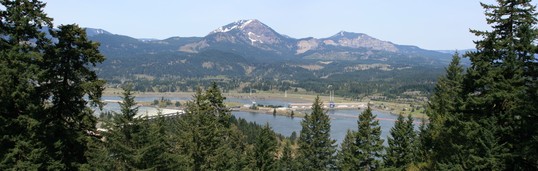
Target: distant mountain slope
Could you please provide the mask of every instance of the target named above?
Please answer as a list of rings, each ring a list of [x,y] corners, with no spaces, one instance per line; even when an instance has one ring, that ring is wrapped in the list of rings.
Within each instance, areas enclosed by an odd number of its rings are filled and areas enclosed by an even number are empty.
[[[318,39],[314,38],[295,39],[281,34],[259,21],[255,20],[240,20],[226,25],[216,29],[198,41],[183,45],[179,48],[181,52],[196,53],[210,49],[236,53],[247,57],[266,62],[270,59],[273,61],[278,60],[310,59],[321,60],[352,60],[386,61],[394,63],[401,62],[407,62],[410,64],[443,64],[447,64],[451,56],[444,53],[422,49],[415,46],[410,46],[398,45],[387,41],[383,41],[361,33],[355,33],[342,31],[330,37]]]
[[[161,79],[167,82],[183,82],[187,79],[205,78],[209,77],[228,78],[235,80],[261,82],[268,80],[277,82],[284,81],[290,84],[300,84],[313,91],[321,91],[320,87],[326,87],[325,83],[364,82],[375,82],[375,86],[396,87],[406,86],[428,88],[448,64],[451,58],[450,54],[427,50],[414,46],[395,44],[389,41],[380,40],[363,33],[355,33],[342,31],[328,38],[308,38],[296,39],[279,33],[268,26],[257,20],[240,20],[215,29],[203,37],[172,37],[164,40],[150,39],[138,39],[123,35],[119,35],[100,29],[86,28],[87,33],[90,39],[101,43],[100,50],[108,58],[105,62],[95,68],[100,76],[112,83],[122,82],[128,80]]]
[[[119,35],[100,29],[86,28],[88,38],[101,44],[100,50],[108,60],[94,68],[102,79],[106,79],[109,85],[118,85],[127,82],[134,83],[134,89],[141,91],[191,91],[201,84],[208,84],[216,80],[229,89],[245,90],[246,86],[262,90],[277,89],[281,91],[303,89],[320,93],[325,92],[328,85],[333,85],[337,93],[350,97],[356,98],[362,95],[381,93],[393,97],[399,96],[408,97],[404,92],[417,91],[426,93],[432,90],[436,79],[441,75],[451,59],[451,54],[422,49],[415,46],[395,44],[389,41],[380,40],[363,33],[356,33],[341,31],[330,37],[324,38],[308,38],[296,39],[279,33],[257,20],[240,20],[215,29],[203,37],[173,37],[162,40],[154,39],[139,39],[123,35]]]
[[[153,54],[174,52],[180,54],[190,53],[194,54],[209,50],[214,50],[241,55],[246,59],[255,62],[268,62],[322,60],[337,60],[351,61],[359,63],[380,63],[410,65],[446,65],[450,60],[450,54],[427,50],[414,46],[400,45],[378,39],[362,33],[355,33],[342,31],[328,38],[309,38],[297,39],[282,35],[258,20],[252,19],[250,20],[241,20],[225,25],[214,30],[204,37],[174,37],[163,40],[145,39],[137,39],[127,36],[113,34],[101,29],[87,28],[87,33],[90,38],[101,43],[101,51],[110,58],[120,58],[130,56],[134,54]]]

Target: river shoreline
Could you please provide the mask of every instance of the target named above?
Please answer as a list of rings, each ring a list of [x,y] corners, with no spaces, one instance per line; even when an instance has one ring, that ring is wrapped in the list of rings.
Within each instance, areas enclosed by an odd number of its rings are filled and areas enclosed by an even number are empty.
[[[311,94],[297,94],[278,92],[268,92],[246,93],[229,92],[221,94],[229,99],[258,102],[258,105],[268,105],[263,103],[263,101],[280,101],[290,103],[312,103],[317,95]],[[403,104],[379,101],[370,101],[368,102],[374,105],[371,106],[372,110],[386,113],[397,116],[401,113],[405,116],[412,114],[414,118],[422,119],[427,117],[424,113],[418,112],[411,113],[411,112],[403,110],[409,104]],[[143,98],[152,97],[160,98],[162,97],[166,99],[171,98],[190,99],[194,96],[195,92],[133,92],[134,96]],[[261,113],[272,115],[273,111],[273,108],[261,108],[257,110],[253,110],[243,106],[244,105],[250,105],[243,102],[226,102],[228,106],[236,107],[238,111]],[[107,89],[103,92],[103,96],[113,96],[120,97],[123,90],[119,89]],[[277,110],[276,115],[286,116],[291,117],[291,110]],[[357,102],[340,97],[334,97],[334,102],[339,103]],[[304,117],[304,113],[303,110],[298,110],[294,109],[294,117]],[[139,102],[141,106],[154,107],[149,102]],[[319,96],[322,101],[329,101],[330,97],[328,96]],[[181,102],[182,104],[188,100],[175,100]],[[380,105],[387,105],[391,105],[387,107],[380,107]]]

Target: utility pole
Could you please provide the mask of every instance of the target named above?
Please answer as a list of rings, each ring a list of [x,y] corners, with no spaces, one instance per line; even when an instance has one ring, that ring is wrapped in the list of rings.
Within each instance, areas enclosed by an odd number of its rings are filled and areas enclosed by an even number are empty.
[[[328,87],[329,89],[330,97],[329,101],[330,99],[329,106],[330,108],[334,108],[335,107],[334,100],[334,91],[332,89],[332,85],[329,85]]]

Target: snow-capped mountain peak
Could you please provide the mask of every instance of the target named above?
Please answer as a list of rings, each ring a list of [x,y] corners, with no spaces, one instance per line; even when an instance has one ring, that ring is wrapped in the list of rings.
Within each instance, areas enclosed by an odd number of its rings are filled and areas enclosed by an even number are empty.
[[[111,34],[111,33],[107,31],[102,29],[90,28],[85,28],[87,36],[93,36],[103,34]]]
[[[292,38],[288,38],[281,35],[268,26],[256,19],[251,19],[247,20],[239,20],[223,26],[216,29],[211,32],[199,42],[188,44],[181,47],[181,51],[190,52],[197,52],[201,49],[209,47],[212,44],[218,44],[231,43],[236,45],[241,44],[268,51],[275,51],[275,49],[291,49],[294,45]]]
[[[243,29],[251,23],[254,22],[260,22],[255,19],[251,19],[249,20],[240,20],[229,24],[218,28],[210,33],[211,34],[218,33],[227,32],[238,29],[242,30]]]
[[[254,45],[255,44],[269,44],[282,43],[286,38],[276,32],[268,26],[258,20],[254,19],[248,20],[240,20],[226,25],[218,28],[211,32],[210,32],[208,36],[213,35],[219,37],[215,40],[222,41],[226,40],[227,41],[244,40],[250,44]]]

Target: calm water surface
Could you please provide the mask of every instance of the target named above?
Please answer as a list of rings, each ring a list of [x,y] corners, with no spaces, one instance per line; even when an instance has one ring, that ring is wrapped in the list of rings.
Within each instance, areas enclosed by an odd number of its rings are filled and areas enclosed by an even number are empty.
[[[303,118],[297,117],[293,118],[285,116],[274,116],[270,114],[257,113],[237,111],[231,112],[235,117],[242,118],[250,122],[255,122],[262,125],[269,124],[275,132],[279,133],[285,136],[289,136],[295,131],[298,136],[302,126],[300,124]],[[357,130],[357,123],[358,115],[364,110],[329,110],[328,113],[331,119],[331,137],[336,140],[339,145],[344,138],[347,130]],[[377,117],[382,130],[382,138],[385,140],[390,130],[393,126],[397,116],[384,112],[376,111],[372,111]],[[261,100],[259,99],[255,101],[259,104],[280,106],[287,106],[288,101],[276,100]],[[105,106],[104,111],[119,111],[119,105],[116,103],[110,103]],[[160,99],[162,97],[136,97],[134,100],[144,102],[151,102],[156,99]],[[229,98],[225,101],[244,103],[242,104],[251,104],[251,101],[247,99]],[[104,96],[102,100],[121,100],[121,98],[117,96]],[[149,107],[140,107],[138,111],[143,112],[149,110],[155,110],[155,108]],[[189,100],[192,98],[187,98],[167,97],[167,99],[173,100]],[[299,111],[302,112],[310,113],[310,111]]]
[[[268,114],[257,113],[247,112],[242,112],[239,111],[231,113],[238,118],[243,118],[248,121],[255,122],[262,125],[268,123],[273,129],[276,132],[286,136],[290,136],[295,130],[298,136],[301,129],[300,123],[304,119],[299,117],[292,118],[285,116],[275,116]],[[357,124],[358,114],[364,110],[331,110],[327,112],[331,119],[331,138],[336,139],[338,145],[342,142],[348,129],[356,131],[357,129]],[[382,138],[385,139],[397,118],[398,117],[387,113],[376,111],[372,111],[377,117],[381,126],[382,132]]]

